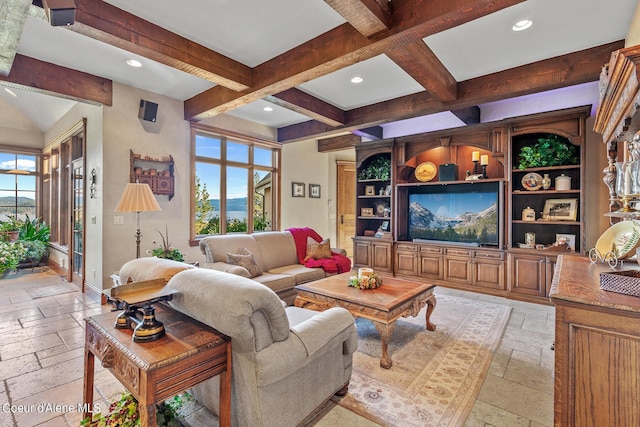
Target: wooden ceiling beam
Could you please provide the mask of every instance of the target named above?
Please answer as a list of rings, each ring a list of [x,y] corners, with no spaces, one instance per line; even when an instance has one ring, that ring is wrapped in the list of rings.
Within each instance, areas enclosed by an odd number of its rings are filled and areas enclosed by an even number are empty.
[[[364,60],[369,59],[432,34],[443,31],[525,1],[523,0],[477,0],[472,4],[463,0],[432,0],[428,1],[408,0],[399,0],[394,3],[391,29],[368,39],[358,32],[349,24],[343,24],[258,66],[253,69],[254,87],[241,92],[235,92],[224,87],[217,86],[184,101],[185,120],[200,120],[223,113],[272,94],[277,93]]]
[[[338,132],[351,131],[358,128],[447,111],[463,109],[486,103],[580,84],[588,82],[598,81],[602,66],[608,62],[611,52],[624,47],[624,40],[607,44],[491,74],[458,83],[458,99],[450,103],[443,104],[425,92],[410,95],[346,111],[346,125],[332,129],[308,122],[292,125],[278,130],[278,141],[283,142],[290,142],[312,138],[327,137]]]
[[[359,32],[364,36],[368,37],[389,29],[391,25],[391,13],[388,1],[382,0],[326,0],[324,1],[337,12]]]
[[[7,77],[0,76],[0,84],[10,87],[14,87],[23,90],[60,97],[71,100],[111,106],[112,102],[112,81],[107,79],[42,61],[29,57],[17,54],[14,59],[11,71]]]
[[[467,125],[480,123],[481,119],[481,109],[476,105],[461,109],[452,110],[451,113],[457,117],[463,122]]]
[[[265,97],[264,99],[270,102],[283,107],[307,116],[331,126],[337,126],[345,124],[345,115],[343,110],[304,92],[296,88],[292,88],[279,93]]]
[[[390,50],[385,54],[415,80],[429,93],[436,99],[442,102],[447,102],[454,101],[457,97],[457,82],[455,79],[426,44],[422,39],[393,50]]]
[[[31,0],[0,0],[0,75],[7,76],[11,69],[25,22],[31,6]]]
[[[383,139],[383,128],[380,126],[373,126],[365,128],[356,129],[352,131],[355,135],[373,140]]]
[[[76,8],[75,24],[67,27],[67,29],[161,63],[236,91],[241,91],[253,86],[252,69],[232,59],[122,10],[103,1],[87,0],[75,0]]]
[[[317,148],[318,152],[329,152],[342,150],[350,148],[360,143],[362,139],[358,136],[353,134],[349,134],[317,140]]]

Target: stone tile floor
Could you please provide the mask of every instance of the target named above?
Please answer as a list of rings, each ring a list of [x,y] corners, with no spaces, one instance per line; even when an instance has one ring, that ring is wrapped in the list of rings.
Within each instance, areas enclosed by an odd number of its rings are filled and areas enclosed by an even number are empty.
[[[81,420],[78,406],[82,400],[84,327],[83,318],[108,309],[80,292],[51,270],[37,269],[33,274],[30,270],[21,270],[17,275],[12,273],[0,280],[0,394],[0,426],[78,426]],[[472,411],[464,426],[526,426],[533,427],[553,425],[553,352],[550,348],[554,338],[554,307],[534,304],[437,287],[436,294],[447,294],[509,305],[512,309],[510,320]],[[348,425],[352,427],[374,426],[375,424],[339,406],[329,403],[308,425],[323,427]],[[95,380],[96,388],[95,397],[103,407],[123,389],[112,375],[97,364]],[[184,423],[192,427],[218,425],[203,409],[195,407]]]

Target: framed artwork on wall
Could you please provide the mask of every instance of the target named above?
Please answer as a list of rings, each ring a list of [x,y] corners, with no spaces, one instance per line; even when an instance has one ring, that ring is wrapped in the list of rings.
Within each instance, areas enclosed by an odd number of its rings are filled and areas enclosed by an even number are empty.
[[[296,182],[292,182],[292,197],[305,197],[305,185],[304,183]]]
[[[312,198],[320,198],[321,196],[321,186],[317,184],[309,184],[309,197]]]

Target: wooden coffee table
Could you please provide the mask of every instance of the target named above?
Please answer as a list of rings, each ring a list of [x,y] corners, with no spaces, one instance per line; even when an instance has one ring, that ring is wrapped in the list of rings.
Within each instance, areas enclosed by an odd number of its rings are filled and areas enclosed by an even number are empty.
[[[433,293],[435,285],[415,282],[389,277],[383,277],[383,285],[377,289],[367,290],[362,290],[347,286],[348,279],[355,273],[344,273],[339,275],[330,276],[323,279],[295,286],[297,297],[294,303],[296,307],[302,307],[321,311],[337,306],[345,308],[355,317],[366,318],[372,322],[381,336],[382,352],[380,363],[381,368],[389,369],[392,365],[392,360],[388,353],[388,344],[393,333],[397,319],[401,317],[417,316],[422,308],[427,304],[426,319],[426,330],[434,331],[437,327],[430,321],[430,317],[436,305],[436,299]]]

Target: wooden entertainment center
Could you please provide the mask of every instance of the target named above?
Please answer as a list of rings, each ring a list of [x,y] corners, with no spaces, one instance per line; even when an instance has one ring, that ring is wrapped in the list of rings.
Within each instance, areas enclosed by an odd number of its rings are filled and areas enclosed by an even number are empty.
[[[584,189],[585,121],[590,113],[590,105],[422,134],[359,144],[356,149],[357,183],[356,209],[356,235],[354,239],[354,267],[372,267],[378,272],[411,278],[422,278],[434,284],[524,300],[547,303],[556,260],[560,253],[585,255]],[[467,242],[451,230],[453,238],[416,239],[412,236],[410,224],[412,220],[409,203],[421,194],[439,194],[458,193],[461,200],[481,190],[497,200],[497,216],[493,213],[485,219],[491,224],[479,222],[470,229],[487,241],[483,243]],[[522,154],[538,148],[539,140],[550,137],[560,139],[564,146],[575,152],[574,163],[519,168]],[[569,187],[555,188],[555,178],[565,175],[560,179]],[[535,244],[526,246],[525,237],[535,235]],[[561,238],[567,244],[553,246]],[[543,187],[541,177],[550,178]],[[476,175],[477,180],[466,179],[469,175]],[[525,219],[526,208],[533,208]]]

